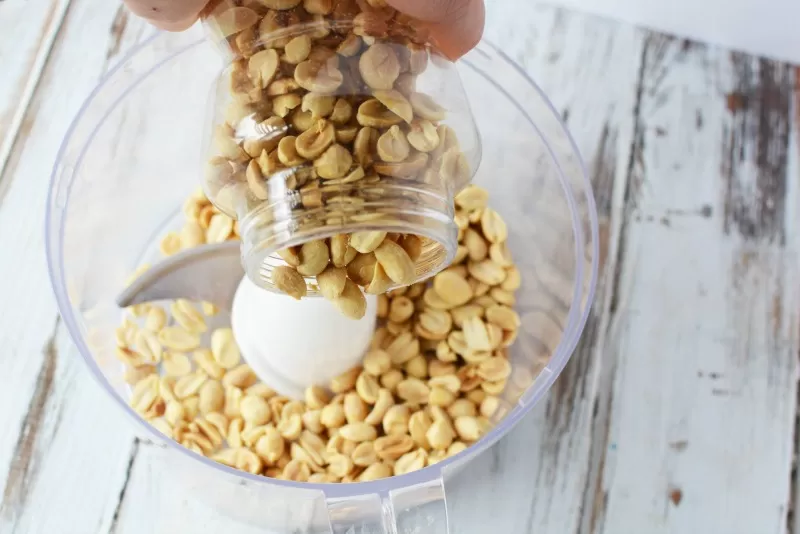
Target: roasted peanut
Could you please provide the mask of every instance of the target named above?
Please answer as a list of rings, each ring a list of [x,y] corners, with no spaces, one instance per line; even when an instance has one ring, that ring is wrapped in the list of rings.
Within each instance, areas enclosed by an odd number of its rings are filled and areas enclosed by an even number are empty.
[[[305,281],[302,276],[295,270],[287,266],[278,266],[273,269],[272,276],[272,282],[276,288],[291,296],[297,300],[299,300],[306,295],[307,290]]]
[[[397,55],[392,47],[386,44],[376,43],[368,48],[361,56],[359,60],[359,70],[364,81],[374,90],[391,90],[400,73],[400,64]]]

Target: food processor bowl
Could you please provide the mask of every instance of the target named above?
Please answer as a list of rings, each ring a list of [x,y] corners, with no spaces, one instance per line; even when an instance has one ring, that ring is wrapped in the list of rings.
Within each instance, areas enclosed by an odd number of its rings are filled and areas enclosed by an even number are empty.
[[[88,98],[68,131],[55,163],[48,202],[46,228],[49,269],[60,312],[90,370],[119,409],[134,421],[142,435],[163,444],[186,490],[233,518],[280,532],[340,533],[349,532],[398,532],[398,525],[422,525],[426,533],[448,533],[445,499],[446,481],[451,474],[501,438],[544,396],[567,363],[586,322],[595,289],[598,255],[597,217],[590,185],[576,148],[555,110],[532,80],[497,48],[485,41],[458,63],[483,146],[483,158],[474,181],[489,190],[491,206],[509,223],[509,246],[523,278],[515,307],[523,322],[509,355],[513,372],[504,391],[498,395],[504,402],[494,419],[495,426],[479,441],[452,458],[408,474],[372,482],[345,484],[300,483],[247,474],[200,456],[160,434],[126,404],[131,391],[123,378],[124,366],[114,358],[115,332],[123,313],[115,304],[115,298],[137,266],[158,259],[158,239],[180,222],[182,201],[197,188],[201,180],[207,92],[224,65],[212,45],[195,31],[178,34],[159,33],[137,47],[112,70]]]

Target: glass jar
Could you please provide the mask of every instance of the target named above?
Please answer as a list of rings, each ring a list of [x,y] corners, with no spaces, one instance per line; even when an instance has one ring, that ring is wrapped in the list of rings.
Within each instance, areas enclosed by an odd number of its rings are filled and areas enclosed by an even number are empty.
[[[369,293],[378,293],[426,279],[448,266],[456,254],[458,229],[454,221],[454,195],[470,182],[481,158],[480,141],[456,66],[431,45],[426,26],[389,8],[380,0],[222,0],[208,6],[202,16],[207,31],[229,62],[213,90],[205,192],[217,208],[238,222],[242,243],[242,260],[249,278],[262,288],[284,290],[297,298],[320,292],[316,276],[329,265],[346,270],[348,278]],[[276,267],[289,265],[301,275],[305,288],[286,289],[276,278]]]

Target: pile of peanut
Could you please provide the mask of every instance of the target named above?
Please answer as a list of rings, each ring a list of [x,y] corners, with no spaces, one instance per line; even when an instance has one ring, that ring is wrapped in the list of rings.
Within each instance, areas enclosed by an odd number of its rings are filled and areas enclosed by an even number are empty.
[[[426,33],[411,19],[388,7],[383,0],[259,0],[239,2],[224,0],[213,5],[204,16],[207,25],[235,57],[230,65],[230,103],[215,132],[213,154],[206,177],[207,189],[215,204],[239,219],[258,210],[258,217],[266,221],[286,220],[288,205],[295,230],[368,222],[380,228],[382,213],[360,207],[373,200],[390,206],[407,202],[409,183],[444,196],[468,183],[472,175],[454,131],[443,123],[446,111],[429,96],[416,91],[416,78],[427,69],[431,52],[426,44]],[[362,318],[365,304],[362,290],[378,295],[390,288],[409,285],[425,274],[415,268],[418,259],[437,245],[415,235],[365,232],[306,243],[280,253],[287,265],[273,271],[271,284],[299,300],[314,283],[350,317]]]
[[[472,185],[458,195],[456,221],[460,229],[457,262],[431,280],[379,295],[379,321],[369,350],[360,366],[334,379],[327,387],[309,387],[302,402],[281,396],[259,380],[243,360],[230,328],[209,329],[207,319],[218,312],[212,304],[177,300],[165,306],[147,304],[134,306],[117,331],[117,356],[127,367],[126,380],[132,385],[131,406],[162,433],[195,452],[246,472],[280,479],[314,482],[357,482],[374,480],[421,469],[461,452],[482,437],[507,409],[501,397],[512,371],[507,354],[518,333],[521,320],[513,308],[521,277],[506,246],[507,230],[501,218],[487,206],[488,194]],[[184,207],[187,220],[182,231],[167,236],[161,244],[167,254],[213,239],[235,239],[234,226],[221,223],[209,202],[195,194]]]

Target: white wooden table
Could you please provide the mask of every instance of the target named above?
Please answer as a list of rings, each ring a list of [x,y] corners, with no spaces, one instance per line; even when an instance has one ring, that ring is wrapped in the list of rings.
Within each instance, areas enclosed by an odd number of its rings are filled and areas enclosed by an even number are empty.
[[[591,172],[600,211],[603,262],[598,300],[579,349],[551,393],[513,433],[460,474],[449,495],[454,533],[670,533],[747,534],[800,532],[793,513],[797,492],[794,477],[800,332],[800,68],[665,36],[520,0],[490,0],[487,37],[505,48],[542,86],[565,117]],[[1,0],[0,5],[0,379],[0,532],[50,534],[243,532],[175,490],[158,467],[157,449],[137,439],[89,376],[59,318],[44,265],[43,212],[49,173],[61,140],[78,107],[109,66],[152,30],[110,0]]]

